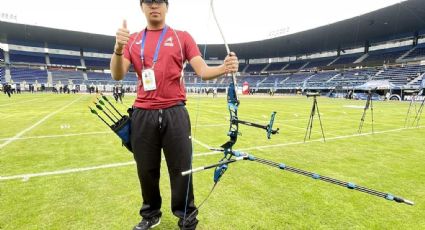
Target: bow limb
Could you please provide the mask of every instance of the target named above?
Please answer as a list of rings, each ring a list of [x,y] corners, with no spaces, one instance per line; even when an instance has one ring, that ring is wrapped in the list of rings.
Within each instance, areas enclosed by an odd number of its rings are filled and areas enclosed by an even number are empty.
[[[224,43],[226,49],[227,55],[230,55],[230,49],[225,37],[222,29],[219,22],[215,12],[214,5],[214,0],[211,0],[210,3],[212,14],[218,28]],[[228,97],[228,99],[229,103],[233,103],[239,105],[239,102],[237,92],[237,86],[236,73],[232,73],[232,80],[233,86],[232,83],[229,87],[229,90],[232,90],[234,93],[235,94],[231,96],[233,97]]]

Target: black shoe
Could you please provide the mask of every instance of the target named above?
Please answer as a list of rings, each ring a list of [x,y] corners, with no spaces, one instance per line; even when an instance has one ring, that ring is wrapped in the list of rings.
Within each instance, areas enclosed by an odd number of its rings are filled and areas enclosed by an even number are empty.
[[[132,229],[135,230],[145,230],[153,228],[159,225],[160,223],[161,218],[160,216],[156,216],[148,219],[147,218],[143,218],[141,222],[136,226]]]
[[[190,218],[192,219],[186,219],[186,221],[183,221],[183,219],[179,219],[178,224],[180,230],[195,230],[197,225],[199,221],[195,218]]]

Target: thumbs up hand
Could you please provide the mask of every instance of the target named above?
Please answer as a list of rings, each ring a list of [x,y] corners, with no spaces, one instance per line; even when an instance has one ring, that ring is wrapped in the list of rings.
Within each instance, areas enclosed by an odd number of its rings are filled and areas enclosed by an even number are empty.
[[[127,22],[128,21],[124,20],[123,21],[121,28],[118,29],[116,33],[116,37],[115,52],[118,53],[122,53],[123,51],[124,46],[128,43],[130,36],[130,32],[127,28]]]

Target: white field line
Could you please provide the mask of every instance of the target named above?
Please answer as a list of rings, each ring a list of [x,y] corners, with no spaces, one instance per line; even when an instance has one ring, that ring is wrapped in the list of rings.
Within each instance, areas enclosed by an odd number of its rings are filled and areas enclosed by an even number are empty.
[[[320,124],[318,121],[318,124],[317,124],[314,126],[313,127],[312,133],[316,133],[321,135],[322,133],[320,128]],[[292,128],[300,130],[306,131],[307,128],[303,128],[299,127],[286,124],[285,124],[282,126]],[[330,136],[338,136],[336,135],[326,131],[325,127],[324,129],[325,137]],[[314,129],[316,125],[316,127],[317,130]],[[318,125],[319,127],[317,127]]]
[[[102,165],[90,167],[70,169],[56,171],[37,173],[25,174],[9,176],[0,176],[0,181],[12,180],[19,179],[26,181],[33,177],[39,177],[64,174],[75,173],[100,169],[113,168],[131,165],[135,164],[135,161],[128,162]],[[405,130],[411,130],[425,128],[425,126],[420,126],[416,128],[402,128],[390,130],[382,131],[377,131],[374,133],[366,133],[350,135],[341,136],[329,138],[326,140],[328,141],[345,139],[359,137],[373,135],[388,133],[397,132]],[[318,139],[312,140],[304,142],[303,141],[297,142],[285,143],[273,145],[259,146],[252,147],[239,149],[237,149],[241,151],[258,150],[263,150],[263,149],[280,147],[293,145],[297,145],[315,142],[322,142],[322,138]],[[221,152],[212,151],[209,152],[194,154],[194,157],[197,157],[213,155],[222,154]]]
[[[104,132],[97,132],[79,133],[70,134],[54,135],[36,136],[28,137],[10,138],[8,138],[0,139],[0,141],[7,141],[12,139],[17,140],[37,139],[53,138],[68,137],[78,136],[91,135],[110,134],[114,133],[111,131],[106,131]]]
[[[196,139],[192,137],[192,140],[196,143],[204,147],[209,150],[212,148],[212,147]]]
[[[1,105],[0,106],[0,107],[7,106],[12,106],[17,104],[21,104],[37,100],[40,98],[35,98],[37,99],[33,99],[25,101],[17,102],[13,103],[9,103]]]
[[[81,96],[68,104],[57,110],[49,114],[31,126],[23,130],[5,142],[1,144],[0,145],[0,149],[4,148],[6,146],[14,141],[18,138],[19,138],[23,135],[29,131],[33,129],[51,117],[67,108],[79,100],[83,98],[83,96]]]
[[[0,141],[5,141],[14,140],[14,141],[18,140],[37,139],[53,138],[70,137],[78,136],[93,135],[108,134],[112,134],[115,132],[111,131],[105,131],[103,132],[96,132],[78,133],[64,134],[54,135],[34,136],[27,137],[23,137],[15,138],[16,137],[10,138],[6,138],[0,139]],[[220,125],[216,124],[218,125],[202,125],[199,127],[204,127],[221,126],[228,126],[226,125]],[[197,143],[205,147],[207,147],[207,145],[202,143],[198,141]],[[195,142],[198,140],[194,140]]]
[[[119,163],[103,165],[90,167],[80,168],[62,170],[49,172],[26,174],[12,176],[2,177],[0,175],[0,181],[7,180],[21,179],[26,180],[33,177],[41,177],[46,176],[57,175],[73,173],[88,171],[96,170],[99,169],[112,168],[126,166],[136,164],[134,163],[136,162],[132,161],[131,162]]]

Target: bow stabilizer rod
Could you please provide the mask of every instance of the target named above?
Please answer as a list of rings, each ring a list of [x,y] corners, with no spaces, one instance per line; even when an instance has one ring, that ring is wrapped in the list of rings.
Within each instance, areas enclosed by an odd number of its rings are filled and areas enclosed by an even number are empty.
[[[265,125],[262,125],[251,122],[240,120],[235,120],[234,122],[248,126],[259,128],[266,130],[268,139],[271,139],[271,135],[278,134],[279,128],[273,130],[273,126],[276,113],[277,112],[272,112],[270,122],[269,120],[269,124]]]
[[[258,158],[254,156],[247,153],[232,150],[227,152],[237,159],[228,159],[212,165],[201,167],[196,170],[192,170],[186,171],[181,174],[184,176],[193,173],[201,171],[229,163],[233,163],[240,160],[247,160],[256,162],[273,167],[290,172],[294,173],[314,179],[319,180],[336,185],[347,188],[351,190],[355,190],[375,196],[383,198],[390,201],[394,201],[398,203],[403,203],[409,205],[414,205],[414,202],[401,197],[395,196],[389,193],[385,193],[362,186],[356,184],[351,182],[347,182],[336,179],[330,177],[319,175],[319,174],[290,166],[283,163],[277,163],[266,159]]]

